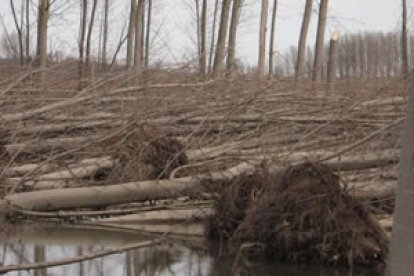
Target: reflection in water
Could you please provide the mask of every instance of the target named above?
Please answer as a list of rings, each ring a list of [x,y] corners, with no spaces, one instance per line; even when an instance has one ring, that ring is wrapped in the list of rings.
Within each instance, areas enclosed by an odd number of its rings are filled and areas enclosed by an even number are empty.
[[[238,265],[234,265],[234,259],[228,256],[217,256],[217,253],[208,252],[202,244],[199,239],[192,239],[184,243],[164,244],[135,250],[74,264],[34,271],[11,272],[6,275],[26,275],[35,276],[56,275],[105,276],[119,275],[132,276],[177,275],[193,275],[197,276],[210,275],[231,275],[232,271],[239,275],[285,275],[292,276],[313,275],[354,276],[373,275],[372,271],[360,271],[351,273],[347,271],[336,271],[314,267],[293,265],[263,264],[255,264],[245,261],[240,261]],[[0,248],[1,257],[0,261],[6,265],[58,260],[96,252],[105,248],[120,246],[149,239],[147,237],[133,233],[93,229],[80,229],[48,228],[25,234],[19,238],[1,237]]]

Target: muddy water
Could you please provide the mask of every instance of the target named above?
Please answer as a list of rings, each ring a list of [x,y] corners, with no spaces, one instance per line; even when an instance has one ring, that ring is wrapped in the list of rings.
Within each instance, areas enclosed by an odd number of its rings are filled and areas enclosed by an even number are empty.
[[[322,268],[314,266],[292,265],[269,263],[254,264],[242,260],[236,267],[232,258],[217,254],[218,250],[209,246],[199,237],[187,237],[175,237],[177,242],[140,249],[74,264],[34,271],[10,272],[6,275],[32,275],[36,276],[53,275],[109,275],[131,276],[144,275],[231,275],[231,271],[238,271],[240,275],[286,275],[290,276],[343,275],[350,276],[361,275],[373,275],[372,271],[366,270],[351,271],[343,270],[334,270],[330,268]],[[17,235],[1,236],[0,247],[0,261],[5,265],[50,261],[69,258],[83,254],[93,253],[106,248],[116,247],[142,241],[151,240],[151,237],[137,233],[106,229],[88,228],[58,227],[50,226],[29,230],[25,230]]]

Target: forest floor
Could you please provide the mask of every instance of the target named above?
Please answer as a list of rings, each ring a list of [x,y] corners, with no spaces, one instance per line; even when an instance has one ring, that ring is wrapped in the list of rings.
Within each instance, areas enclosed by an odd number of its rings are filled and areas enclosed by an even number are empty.
[[[262,220],[274,221],[273,225],[262,226],[278,229],[259,234],[269,238],[253,242],[285,244],[287,252],[303,240],[327,239],[327,232],[320,227],[329,227],[346,217],[354,217],[345,228],[360,226],[371,234],[368,247],[352,256],[339,256],[334,252],[349,250],[350,244],[337,244],[319,252],[321,260],[328,263],[370,264],[367,255],[383,260],[386,253],[387,234],[391,230],[399,151],[399,139],[402,129],[406,103],[405,83],[400,79],[353,80],[341,81],[329,89],[322,86],[316,88],[306,82],[299,85],[288,79],[258,82],[246,76],[214,81],[196,81],[194,76],[178,72],[148,73],[144,84],[136,85],[131,77],[119,74],[92,77],[81,91],[77,89],[76,76],[69,76],[59,67],[49,73],[44,86],[39,86],[31,74],[2,70],[0,85],[0,196],[0,210],[9,221],[62,221],[70,223],[130,229],[154,233],[186,236],[205,235],[204,224],[210,227],[219,220],[215,235],[230,240],[233,247],[251,241],[254,233],[246,231],[258,223],[252,218],[262,213]],[[292,216],[276,221],[273,215],[265,212],[276,207],[278,217],[289,212],[300,218],[293,230]],[[292,261],[309,260],[309,254],[291,254],[285,258]],[[327,207],[333,219],[320,224],[312,221],[322,219],[327,213],[319,209]],[[229,216],[236,216],[236,222],[227,228],[222,228]],[[303,204],[313,196],[319,197],[317,206]],[[350,231],[327,240],[333,243],[354,232]],[[302,237],[303,232],[319,232],[316,238]],[[305,216],[300,205],[317,210]],[[250,250],[255,253],[272,250],[267,248]],[[270,199],[263,196],[270,193],[276,196]],[[229,203],[220,207],[217,202]],[[280,231],[279,226],[290,231]],[[231,213],[221,212],[223,208]]]

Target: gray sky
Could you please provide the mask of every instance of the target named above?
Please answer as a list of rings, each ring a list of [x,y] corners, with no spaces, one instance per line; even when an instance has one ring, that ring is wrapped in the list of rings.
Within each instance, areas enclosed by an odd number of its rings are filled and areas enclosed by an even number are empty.
[[[191,12],[186,4],[192,0],[154,0],[154,19],[152,35],[157,38],[153,40],[152,55],[158,59],[174,62],[178,62],[195,55],[194,34]],[[400,20],[400,1],[392,0],[330,0],[328,26],[326,40],[332,31],[338,29],[341,33],[352,32],[357,32],[365,30],[374,31],[398,31]],[[50,37],[53,48],[76,55],[77,37],[79,22],[79,4],[74,0],[56,0],[56,5],[60,5],[58,10],[59,14],[52,17],[50,25]],[[305,0],[279,0],[279,8],[277,22],[276,45],[276,51],[281,54],[291,46],[297,44],[304,5]],[[246,4],[241,20],[238,36],[238,45],[237,54],[242,60],[251,64],[256,63],[258,47],[258,28],[259,24],[260,0],[245,0]],[[127,20],[129,0],[111,0],[110,37],[110,54],[114,50],[119,39],[121,30]],[[6,23],[6,27],[11,32],[14,28],[8,0],[0,0],[0,12]],[[311,28],[308,40],[309,44],[313,45],[315,39],[317,16],[317,1],[315,1]],[[98,38],[100,17],[98,16],[94,34],[95,48],[98,44]],[[18,8],[21,0],[14,0]],[[215,0],[211,0],[208,4],[212,7]],[[35,20],[35,10],[31,18]],[[35,35],[35,24],[32,28]],[[0,36],[4,29],[0,28]],[[273,0],[268,0],[272,4]]]

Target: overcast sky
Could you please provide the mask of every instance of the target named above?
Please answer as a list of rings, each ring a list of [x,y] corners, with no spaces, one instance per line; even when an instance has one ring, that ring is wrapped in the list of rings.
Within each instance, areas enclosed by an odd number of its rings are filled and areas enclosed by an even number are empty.
[[[178,62],[195,55],[194,32],[191,12],[187,4],[193,0],[154,0],[154,20],[152,32],[152,36],[156,37],[153,42],[152,55],[158,59],[173,62]],[[400,27],[400,1],[392,0],[330,0],[326,40],[336,28],[342,33],[364,31],[398,31]],[[57,14],[52,17],[50,25],[50,39],[54,49],[61,50],[67,54],[76,55],[77,37],[79,22],[78,0],[55,0]],[[297,44],[305,0],[279,0],[279,6],[277,22],[276,45],[276,52],[283,53],[291,46]],[[246,62],[254,64],[257,60],[259,16],[260,10],[260,0],[246,0],[238,35],[238,43],[237,56]],[[110,51],[114,50],[119,39],[121,30],[126,23],[128,15],[128,6],[129,0],[111,0],[110,31]],[[3,17],[9,32],[15,30],[10,12],[8,0],[0,0],[0,13]],[[315,1],[311,29],[309,34],[308,43],[313,45],[315,40],[318,1]],[[94,34],[95,48],[97,44],[100,19],[98,15]],[[209,0],[209,6],[213,6],[215,0]],[[21,0],[14,0],[18,8]],[[35,34],[35,25],[32,24],[33,34]],[[33,20],[36,10],[32,10]],[[0,34],[4,32],[3,28],[0,28]],[[273,1],[269,0],[271,9]],[[36,41],[34,36],[31,41]]]

